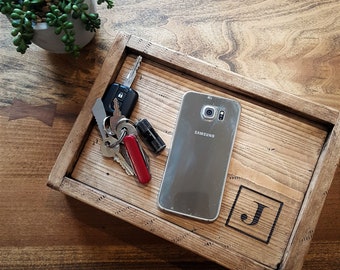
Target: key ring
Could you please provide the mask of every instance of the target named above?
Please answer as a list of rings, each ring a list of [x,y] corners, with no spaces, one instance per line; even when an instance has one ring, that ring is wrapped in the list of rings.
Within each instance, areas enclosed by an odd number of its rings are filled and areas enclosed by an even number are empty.
[[[119,138],[113,143],[112,144],[108,141],[109,140],[105,141],[105,145],[110,148],[115,148],[117,146],[121,143],[122,143],[122,142],[124,138],[127,134],[127,130],[125,128],[121,130],[121,134]]]
[[[108,136],[112,136],[112,137],[116,135],[111,129],[109,124],[107,124],[107,123],[110,118],[110,116],[108,116],[103,119],[103,126],[104,130]],[[122,128],[120,136],[115,143],[107,145],[109,146],[107,147],[113,148],[120,144],[123,140],[126,135],[127,135],[127,132],[126,128]]]
[[[103,126],[104,130],[108,136],[113,136],[117,135],[117,130],[113,131],[112,130],[110,126],[110,123],[108,123],[111,117],[112,116],[106,116],[103,120]],[[126,128],[122,128],[121,131],[121,133],[119,137],[115,143],[107,145],[109,146],[107,147],[113,148],[120,144],[123,140],[125,136],[126,136],[128,132]],[[127,122],[134,126],[134,125],[133,121],[127,118],[122,118],[117,122],[116,127],[123,122]]]
[[[119,137],[115,143],[109,145],[108,147],[113,148],[120,144],[120,142],[121,144],[124,138],[127,134],[127,131],[124,127],[121,131],[120,137]]]
[[[107,124],[107,123],[110,118],[110,116],[106,116],[103,120],[103,128],[105,132],[108,136],[113,136],[116,134],[111,130],[110,125],[111,124]]]
[[[121,119],[117,121],[116,127],[117,126],[121,123],[123,122],[127,122],[133,125],[134,125],[134,123],[131,119],[127,118],[123,117],[125,118],[121,118]]]
[[[116,123],[114,132],[117,133],[117,128],[121,123],[126,122],[132,125],[133,126],[135,126],[133,121],[128,118],[124,117],[117,121],[117,123]]]

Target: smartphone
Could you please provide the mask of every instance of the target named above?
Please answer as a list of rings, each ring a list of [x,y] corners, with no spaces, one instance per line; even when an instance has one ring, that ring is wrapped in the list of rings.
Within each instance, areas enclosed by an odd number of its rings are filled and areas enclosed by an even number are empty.
[[[187,92],[183,97],[172,141],[171,147],[167,161],[163,178],[158,196],[158,204],[160,209],[184,216],[206,221],[214,221],[218,216],[220,210],[228,168],[241,112],[241,107],[238,101],[217,96],[195,92]]]

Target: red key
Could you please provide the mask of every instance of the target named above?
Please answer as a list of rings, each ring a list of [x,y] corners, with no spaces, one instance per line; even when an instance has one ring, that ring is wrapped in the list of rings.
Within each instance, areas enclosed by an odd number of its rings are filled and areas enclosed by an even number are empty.
[[[151,176],[147,167],[147,165],[143,157],[139,144],[138,144],[136,136],[132,134],[128,135],[126,135],[123,140],[124,143],[128,154],[135,172],[138,180],[140,183],[145,184],[149,182],[151,178]]]

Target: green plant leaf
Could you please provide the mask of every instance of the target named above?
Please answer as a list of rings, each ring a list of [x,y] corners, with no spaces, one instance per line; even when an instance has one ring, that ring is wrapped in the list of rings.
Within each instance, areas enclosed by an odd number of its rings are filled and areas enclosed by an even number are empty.
[[[21,43],[17,48],[16,50],[22,54],[24,54],[26,51],[28,47],[25,43]]]
[[[19,46],[22,41],[22,37],[19,35],[18,35],[13,39],[13,43],[15,46]]]
[[[68,15],[66,14],[62,14],[62,15],[58,17],[58,20],[62,22],[66,22],[68,18]]]
[[[21,27],[21,21],[17,20],[13,20],[15,21],[12,21],[12,26],[15,28]]]
[[[14,13],[21,15],[24,15],[26,13],[22,10],[17,8],[14,8],[13,10],[13,14]]]
[[[73,36],[69,36],[68,41],[70,43],[74,43],[75,41],[75,37]]]
[[[91,20],[97,20],[99,16],[99,14],[97,13],[91,13],[88,15]]]
[[[79,7],[78,6],[74,4],[72,7],[72,8],[75,12],[79,11]]]
[[[14,28],[11,32],[11,35],[14,36],[14,37],[18,35],[19,31],[16,27],[15,30]]]
[[[72,29],[73,27],[73,23],[69,21],[65,22],[63,25],[64,29]]]
[[[80,5],[80,9],[83,11],[85,11],[89,9],[88,5],[85,3]]]
[[[12,8],[10,4],[8,3],[7,2],[4,6],[0,5],[1,7],[0,11],[1,13],[6,15],[10,15],[12,11]]]
[[[47,13],[46,16],[48,19],[55,20],[56,18],[56,16],[52,13]]]
[[[32,28],[32,23],[29,19],[25,18],[24,20],[24,24],[26,27],[26,29],[28,29]]]
[[[71,12],[72,8],[71,2],[67,5],[66,5],[64,9],[65,13],[69,14]]]
[[[33,12],[28,10],[28,12],[27,10],[25,15],[27,18],[31,18],[35,15],[34,14]]]
[[[21,18],[21,16],[20,15],[16,13],[12,13],[10,17],[12,18],[10,19],[16,20],[20,20]]]
[[[66,34],[62,36],[61,41],[66,44],[68,43],[69,38],[67,34]]]
[[[62,27],[56,27],[55,30],[55,34],[58,35],[62,32]]]
[[[80,18],[82,22],[86,22],[85,23],[87,22],[87,17],[86,13],[82,13]]]
[[[30,3],[34,5],[39,4],[41,4],[45,2],[44,0],[31,0]]]

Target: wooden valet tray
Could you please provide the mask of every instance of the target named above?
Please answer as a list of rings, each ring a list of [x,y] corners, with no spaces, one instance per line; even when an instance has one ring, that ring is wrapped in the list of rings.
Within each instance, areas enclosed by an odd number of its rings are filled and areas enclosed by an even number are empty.
[[[270,88],[232,72],[222,70],[196,59],[154,44],[135,36],[118,34],[87,99],[59,155],[49,177],[48,185],[53,188],[113,215],[231,269],[297,269],[301,268],[328,190],[330,186],[339,160],[340,148],[339,111]],[[157,205],[158,193],[182,96],[187,91],[205,92],[238,100],[242,107],[241,116],[229,169],[219,217],[215,222],[207,223],[162,212]],[[109,83],[123,81],[138,55],[144,57],[132,87],[139,93],[139,99],[131,117],[133,121],[146,117],[168,146],[160,155],[156,156],[149,152],[152,178],[149,184],[143,186],[138,184],[133,177],[129,176],[111,159],[102,157],[100,150],[101,138],[91,112],[96,99],[102,97]]]

